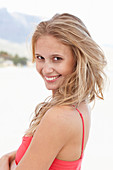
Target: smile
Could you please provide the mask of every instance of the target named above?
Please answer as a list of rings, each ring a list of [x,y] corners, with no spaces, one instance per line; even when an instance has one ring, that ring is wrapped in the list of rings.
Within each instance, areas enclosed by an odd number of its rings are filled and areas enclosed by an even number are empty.
[[[61,76],[59,74],[58,76],[48,77],[45,76],[45,78],[47,81],[51,81],[55,80],[59,77]]]

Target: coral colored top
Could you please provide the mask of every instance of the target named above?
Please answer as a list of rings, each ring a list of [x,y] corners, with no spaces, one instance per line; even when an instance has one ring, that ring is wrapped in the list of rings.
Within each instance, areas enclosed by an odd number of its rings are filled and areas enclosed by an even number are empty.
[[[82,145],[81,151],[81,155],[79,159],[74,161],[66,161],[60,160],[55,158],[50,168],[48,169],[51,170],[81,170],[81,166],[83,155],[84,139],[84,120],[82,115],[78,109],[76,109],[79,113],[82,120],[83,130]],[[19,162],[24,155],[27,149],[28,148],[33,137],[31,136],[32,137],[28,137],[24,136],[22,142],[22,143],[17,151],[15,161],[15,162],[17,166]]]

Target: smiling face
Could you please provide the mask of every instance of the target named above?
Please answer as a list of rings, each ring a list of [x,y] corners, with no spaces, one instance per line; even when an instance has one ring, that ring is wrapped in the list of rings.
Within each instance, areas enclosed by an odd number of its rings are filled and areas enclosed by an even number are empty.
[[[36,64],[36,68],[39,73],[42,77],[44,79],[46,87],[48,90],[52,90],[53,92],[60,87],[64,80],[66,76],[72,73],[73,72],[74,62],[74,58],[71,51],[70,47],[63,44],[57,39],[55,37],[48,35],[44,36],[41,36],[37,41],[35,45],[35,50]]]

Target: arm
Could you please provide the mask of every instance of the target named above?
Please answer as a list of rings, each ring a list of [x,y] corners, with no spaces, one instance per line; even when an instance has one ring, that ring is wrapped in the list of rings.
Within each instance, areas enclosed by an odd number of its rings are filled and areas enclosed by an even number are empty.
[[[15,160],[13,160],[10,165],[10,170],[15,170],[16,169],[16,165]]]
[[[15,159],[16,151],[14,151],[5,155],[0,158],[0,170],[9,170],[10,168],[10,166],[13,160]]]
[[[49,169],[51,165],[55,158],[58,154],[67,141],[69,136],[69,132],[67,126],[67,122],[62,116],[62,119],[57,109],[51,109],[45,114],[40,123],[34,135],[30,145],[28,149],[23,157],[19,163],[16,169],[17,170],[25,170],[25,169],[29,170],[33,169],[34,170],[40,169],[41,170],[45,170]]]

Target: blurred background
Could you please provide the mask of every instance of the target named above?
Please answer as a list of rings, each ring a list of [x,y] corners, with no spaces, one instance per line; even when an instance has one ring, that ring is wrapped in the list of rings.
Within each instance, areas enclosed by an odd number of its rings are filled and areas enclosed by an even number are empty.
[[[42,20],[50,19],[54,14],[67,12],[74,15],[78,16],[85,24],[94,40],[100,45],[104,52],[107,59],[108,64],[105,70],[108,77],[107,85],[105,91],[105,100],[103,101],[97,100],[94,108],[92,111],[92,121],[89,139],[88,143],[86,148],[82,166],[82,170],[113,170],[113,155],[112,157],[113,149],[113,113],[112,109],[113,83],[113,27],[112,18],[113,14],[112,5],[112,0],[91,0],[69,0],[71,1],[59,0],[55,1],[49,0],[46,1],[42,0],[41,1],[37,0],[15,0],[0,0],[0,157],[4,154],[13,150],[17,149],[21,143],[22,137],[25,131],[28,127],[33,113],[35,108],[38,103],[43,101],[47,96],[51,95],[51,92],[46,90],[43,81],[37,73],[35,69],[35,64],[32,64],[31,44],[30,40],[31,40],[32,33],[37,23],[38,23]]]

